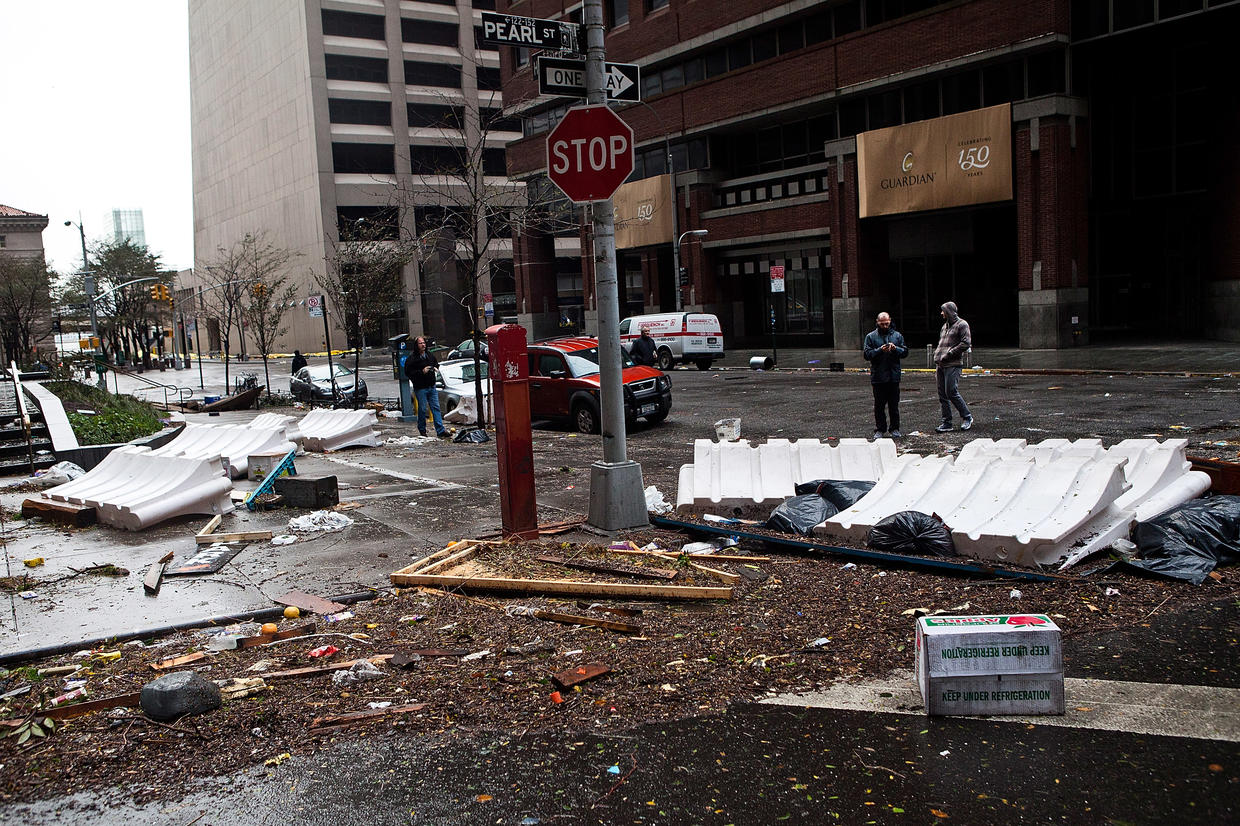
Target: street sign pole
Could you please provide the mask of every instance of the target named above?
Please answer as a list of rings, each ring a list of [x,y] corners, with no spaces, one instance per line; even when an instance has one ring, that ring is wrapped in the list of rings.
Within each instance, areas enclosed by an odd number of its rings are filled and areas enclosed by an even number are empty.
[[[614,226],[614,207],[611,196],[592,205],[593,240],[599,333],[600,395],[603,461],[592,464],[589,524],[605,532],[648,526],[641,466],[627,459],[626,433],[623,401],[622,356],[619,335],[619,309]],[[586,87],[588,104],[606,104],[604,28],[602,0],[584,0],[584,19],[586,34]]]

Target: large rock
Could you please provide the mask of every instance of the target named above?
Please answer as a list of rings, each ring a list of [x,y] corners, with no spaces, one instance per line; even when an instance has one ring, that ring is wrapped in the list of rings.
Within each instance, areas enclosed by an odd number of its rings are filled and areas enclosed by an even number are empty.
[[[189,671],[165,675],[142,687],[140,702],[143,710],[150,718],[161,721],[172,720],[183,716],[200,714],[219,708],[222,704],[221,693],[218,687],[195,672]]]

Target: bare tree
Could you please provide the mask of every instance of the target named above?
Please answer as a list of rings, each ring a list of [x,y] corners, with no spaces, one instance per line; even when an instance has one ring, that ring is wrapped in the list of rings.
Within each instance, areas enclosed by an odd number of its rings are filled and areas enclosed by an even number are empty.
[[[267,393],[270,397],[269,357],[277,340],[287,332],[285,316],[297,293],[296,287],[289,283],[289,275],[285,270],[299,254],[271,243],[264,232],[245,236],[240,243],[239,274],[248,291],[240,306],[240,320],[252,336],[262,359]]]
[[[324,272],[314,274],[315,280],[326,296],[328,313],[335,312],[346,334],[348,344],[354,348],[354,372],[360,368],[360,356],[366,335],[379,330],[382,319],[390,315],[405,298],[401,270],[415,257],[415,248],[409,239],[403,238],[394,211],[386,211],[371,219],[367,219],[340,226],[339,240],[329,239],[329,251]]]
[[[41,257],[23,257],[0,255],[0,341],[2,341],[6,364],[13,359],[26,366],[41,342],[52,332],[52,322],[50,300],[50,284],[55,277]]]
[[[169,274],[161,272],[160,257],[151,253],[145,246],[127,238],[119,241],[106,241],[95,244],[90,253],[91,270],[96,284],[96,310],[101,338],[110,342],[112,351],[128,354],[131,361],[141,360],[149,365],[149,344],[150,328],[158,322],[157,307],[150,297],[150,283],[170,283]],[[70,280],[70,288],[75,291],[82,289],[84,276],[79,273]],[[137,279],[153,279],[140,285],[120,286]]]
[[[225,370],[225,387],[230,386],[231,335],[234,329],[238,330],[239,338],[244,337],[243,320],[245,301],[253,284],[247,278],[247,260],[251,251],[259,242],[258,237],[248,232],[243,238],[229,247],[219,247],[214,257],[201,267],[205,286],[199,294],[204,315],[215,320],[219,326]]]

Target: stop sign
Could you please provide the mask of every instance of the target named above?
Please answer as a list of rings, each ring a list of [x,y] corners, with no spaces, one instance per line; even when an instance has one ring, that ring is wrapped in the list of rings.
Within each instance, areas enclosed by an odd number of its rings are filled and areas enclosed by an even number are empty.
[[[604,105],[589,105],[571,108],[547,137],[548,176],[571,201],[578,203],[607,200],[634,170],[633,130],[616,114]]]

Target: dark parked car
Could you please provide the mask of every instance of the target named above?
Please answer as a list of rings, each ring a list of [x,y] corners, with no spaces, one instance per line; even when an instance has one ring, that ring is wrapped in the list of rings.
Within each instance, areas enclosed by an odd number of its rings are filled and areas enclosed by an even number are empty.
[[[364,380],[354,374],[352,370],[339,363],[333,363],[334,373],[329,373],[329,366],[325,364],[304,367],[290,378],[290,393],[296,399],[307,401],[333,401],[338,394],[345,399],[352,400],[356,394],[357,402],[364,402],[368,397],[367,385]]]
[[[471,339],[465,339],[449,352],[447,360],[453,360],[465,358],[472,359],[474,355],[475,341]],[[488,343],[484,340],[477,343],[481,360],[486,361],[488,357]]]
[[[577,430],[584,433],[598,433],[600,428],[599,375],[599,354],[597,338],[573,337],[534,343],[528,349],[530,380],[529,386],[531,415],[533,419],[553,419],[570,421]],[[660,422],[669,414],[672,403],[670,378],[654,367],[635,365],[622,349],[624,405],[626,420],[630,422],[643,418],[652,423]]]

